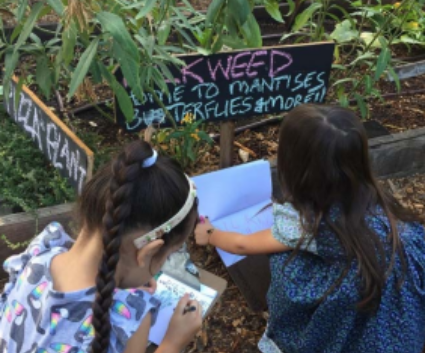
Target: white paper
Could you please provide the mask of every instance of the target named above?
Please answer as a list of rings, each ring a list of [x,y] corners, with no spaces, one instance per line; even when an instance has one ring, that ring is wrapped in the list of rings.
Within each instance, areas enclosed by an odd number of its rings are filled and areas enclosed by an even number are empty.
[[[222,230],[238,232],[244,234],[248,234],[266,229],[271,227],[273,222],[272,211],[271,207],[264,209],[267,205],[271,204],[272,186],[270,167],[269,161],[257,161],[238,166],[198,176],[193,178],[197,188],[199,201],[199,211],[201,215],[207,215],[214,226]],[[216,249],[225,265],[228,267],[243,259],[245,257],[228,253],[220,249]]]
[[[192,299],[199,301],[202,307],[203,315],[204,316],[217,295],[217,292],[213,289],[201,284],[201,289],[198,291],[163,273],[157,280],[157,289],[154,295],[161,301],[161,305],[155,325],[151,329],[149,333],[149,341],[157,345],[159,345],[162,341],[168,328],[169,323],[176,307],[179,301],[184,294],[188,293]]]

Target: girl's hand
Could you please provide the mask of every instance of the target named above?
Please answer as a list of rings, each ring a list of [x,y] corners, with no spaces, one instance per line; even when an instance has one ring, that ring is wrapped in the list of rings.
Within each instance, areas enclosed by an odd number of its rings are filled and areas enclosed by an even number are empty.
[[[147,292],[152,295],[154,294],[157,288],[157,281],[153,278],[151,278],[148,283],[144,286],[139,287],[139,289],[140,289]]]
[[[208,231],[214,229],[213,225],[211,223],[208,218],[206,218],[202,217],[200,222],[197,225],[195,231],[195,238],[197,245],[204,246],[208,245],[211,234],[208,233]]]
[[[200,304],[194,300],[190,300],[189,295],[185,294],[179,302],[171,319],[168,329],[163,341],[164,346],[177,347],[182,350],[187,346],[194,337],[194,335],[198,332],[202,325],[202,310]],[[185,307],[196,307],[196,310],[184,313]]]

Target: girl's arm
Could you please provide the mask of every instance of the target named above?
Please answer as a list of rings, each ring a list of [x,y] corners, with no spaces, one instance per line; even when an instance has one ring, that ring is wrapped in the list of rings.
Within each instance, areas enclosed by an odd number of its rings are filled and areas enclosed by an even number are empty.
[[[195,231],[195,235],[197,244],[204,246],[209,244],[231,253],[244,255],[259,254],[268,254],[282,252],[291,250],[293,249],[285,245],[274,238],[270,229],[261,231],[248,235],[244,235],[239,233],[222,231],[214,228],[207,218],[201,223],[199,223]]]

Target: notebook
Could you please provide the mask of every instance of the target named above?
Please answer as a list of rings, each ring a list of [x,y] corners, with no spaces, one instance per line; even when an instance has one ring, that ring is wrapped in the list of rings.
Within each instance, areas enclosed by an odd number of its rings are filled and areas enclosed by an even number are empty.
[[[171,318],[178,303],[182,296],[187,293],[190,294],[191,299],[197,300],[200,304],[202,308],[202,312],[203,318],[207,314],[213,303],[218,293],[213,289],[202,284],[201,283],[199,291],[187,285],[164,273],[160,273],[157,277],[157,289],[154,296],[159,299],[161,303],[157,319],[149,334],[149,341],[157,345],[161,343],[166,333]]]

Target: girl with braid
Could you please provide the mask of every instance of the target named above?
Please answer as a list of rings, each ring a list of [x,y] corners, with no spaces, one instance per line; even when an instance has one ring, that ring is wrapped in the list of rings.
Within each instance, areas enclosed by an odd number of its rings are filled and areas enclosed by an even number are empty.
[[[96,174],[85,186],[78,202],[78,210],[81,228],[75,241],[66,233],[59,223],[51,223],[32,242],[23,254],[13,256],[4,263],[4,268],[10,275],[10,280],[6,285],[0,299],[0,339],[2,351],[14,353],[41,352],[144,353],[147,347],[149,330],[155,322],[160,304],[152,295],[155,289],[153,277],[161,268],[168,256],[180,248],[188,236],[193,233],[198,220],[196,191],[192,182],[172,160],[158,155],[147,143],[139,141],[130,144],[113,160]],[[201,325],[201,307],[186,295],[180,300],[163,341],[156,353],[178,353],[187,345]]]

